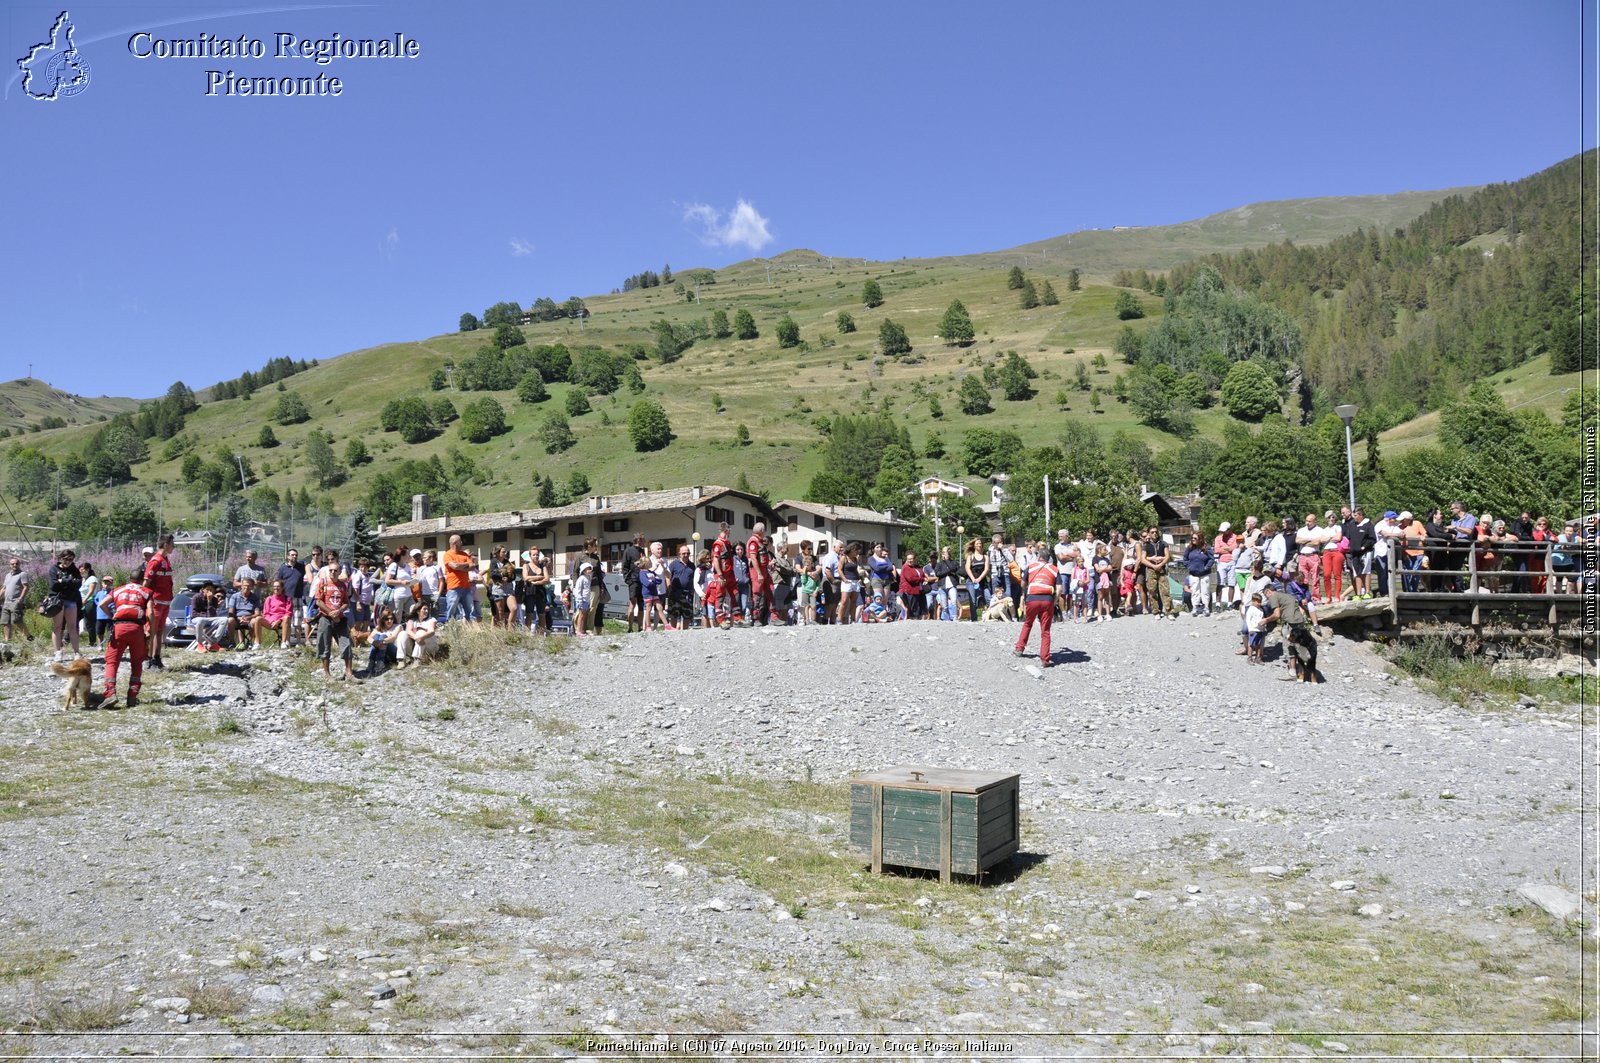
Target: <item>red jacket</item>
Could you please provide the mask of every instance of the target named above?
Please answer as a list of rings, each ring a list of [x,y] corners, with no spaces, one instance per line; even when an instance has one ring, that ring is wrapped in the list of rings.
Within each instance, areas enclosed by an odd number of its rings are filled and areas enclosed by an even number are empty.
[[[119,587],[111,593],[111,610],[114,623],[144,623],[152,597],[152,592],[140,584],[130,582]]]
[[[769,578],[771,558],[764,535],[752,534],[748,541],[746,558],[753,592],[760,592],[766,588]]]
[[[908,562],[902,566],[900,573],[899,588],[900,593],[914,595],[921,594],[923,590],[924,576],[920,568]]]

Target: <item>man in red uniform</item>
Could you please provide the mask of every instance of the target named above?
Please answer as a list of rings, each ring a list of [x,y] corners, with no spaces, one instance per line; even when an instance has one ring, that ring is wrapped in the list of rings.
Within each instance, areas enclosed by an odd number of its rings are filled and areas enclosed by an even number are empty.
[[[1014,656],[1023,657],[1035,620],[1040,624],[1041,638],[1040,658],[1043,667],[1050,667],[1051,627],[1060,580],[1059,571],[1049,559],[1051,554],[1044,544],[1035,544],[1032,551],[1034,558],[1028,565],[1023,575],[1025,586],[1023,628],[1014,650]]]
[[[712,547],[712,579],[719,584],[715,607],[718,626],[726,631],[736,621],[742,621],[734,563],[734,549],[729,536],[730,526],[725,522],[720,525],[719,534]]]
[[[172,536],[166,536],[146,562],[142,577],[143,586],[148,589],[151,595],[148,611],[147,637],[141,651],[141,659],[148,651],[150,667],[159,670],[165,669],[161,655],[168,615],[173,599],[173,580],[170,554],[174,548]]]
[[[773,587],[771,566],[772,556],[765,534],[765,522],[757,522],[747,542],[746,562],[748,567],[751,589],[751,622],[765,627],[770,617]]]
[[[117,674],[122,656],[126,654],[130,662],[131,674],[126,701],[128,708],[137,707],[146,652],[146,623],[152,613],[153,595],[147,586],[148,578],[143,582],[130,581],[112,592],[110,606],[112,614],[112,629],[105,653],[103,701],[91,702],[90,707],[113,707],[116,698]]]

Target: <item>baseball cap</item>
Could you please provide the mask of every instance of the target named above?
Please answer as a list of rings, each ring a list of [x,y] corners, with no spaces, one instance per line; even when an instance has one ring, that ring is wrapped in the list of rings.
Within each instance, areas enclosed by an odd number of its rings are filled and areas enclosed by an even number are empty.
[[[1410,511],[1403,511],[1398,515],[1398,519],[1403,520],[1409,520],[1413,519],[1414,514]]]
[[[1219,526],[1219,532],[1226,532],[1230,530],[1231,526],[1230,522],[1223,521]]]
[[[144,555],[153,555],[154,551],[154,548],[150,546],[144,546],[140,552]]]
[[[1384,514],[1384,519],[1396,519],[1399,515],[1396,511],[1390,510],[1386,510]]]
[[[585,571],[592,570],[594,566],[593,566],[592,562],[585,561],[580,565],[579,570],[580,572]]]

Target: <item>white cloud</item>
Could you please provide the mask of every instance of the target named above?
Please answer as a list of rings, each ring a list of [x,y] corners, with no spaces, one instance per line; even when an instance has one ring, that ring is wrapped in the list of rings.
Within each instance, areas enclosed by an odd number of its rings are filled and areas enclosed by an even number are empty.
[[[515,237],[510,239],[509,243],[510,247],[510,252],[513,257],[523,257],[532,254],[536,247],[530,242],[519,237]]]
[[[705,203],[689,203],[683,209],[683,219],[685,223],[700,229],[700,240],[707,245],[728,247],[743,246],[757,252],[772,242],[773,238],[769,229],[769,219],[760,214],[753,204],[741,197],[730,211],[724,213]]]
[[[386,260],[393,260],[401,240],[396,227],[392,226],[381,243],[379,249],[381,257]]]

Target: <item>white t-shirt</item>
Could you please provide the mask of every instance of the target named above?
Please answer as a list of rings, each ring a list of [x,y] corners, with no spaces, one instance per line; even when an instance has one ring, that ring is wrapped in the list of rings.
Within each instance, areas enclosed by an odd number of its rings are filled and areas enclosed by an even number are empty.
[[[1058,540],[1054,545],[1053,549],[1058,567],[1068,564],[1076,547],[1071,542],[1063,542]]]
[[[415,574],[423,595],[429,598],[437,597],[442,578],[442,568],[437,564],[420,566],[416,569]]]
[[[1391,539],[1399,534],[1398,525],[1385,517],[1374,525],[1375,543],[1372,551],[1376,557],[1387,559],[1391,554]]]

